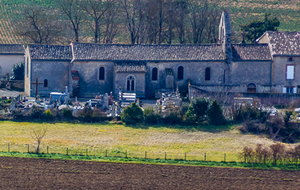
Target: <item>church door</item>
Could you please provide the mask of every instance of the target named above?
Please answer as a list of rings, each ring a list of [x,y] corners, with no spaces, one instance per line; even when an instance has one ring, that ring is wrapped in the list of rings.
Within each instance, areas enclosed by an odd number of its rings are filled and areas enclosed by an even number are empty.
[[[135,90],[135,78],[132,76],[128,76],[127,79],[127,92],[134,92]]]

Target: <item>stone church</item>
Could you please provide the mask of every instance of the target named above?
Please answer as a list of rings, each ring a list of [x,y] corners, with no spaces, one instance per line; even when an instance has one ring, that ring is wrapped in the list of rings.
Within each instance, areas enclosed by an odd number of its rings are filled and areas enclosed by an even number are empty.
[[[138,98],[153,98],[161,92],[172,91],[178,88],[180,92],[187,93],[189,84],[196,85],[203,90],[212,91],[244,92],[255,93],[273,92],[278,93],[299,93],[300,85],[300,65],[300,59],[299,36],[297,32],[267,32],[257,40],[258,44],[231,44],[231,30],[229,13],[223,11],[219,27],[219,44],[195,45],[131,45],[109,44],[73,43],[69,46],[49,45],[28,45],[25,51],[25,93],[31,96],[35,96],[35,89],[38,84],[38,92],[40,96],[49,96],[50,92],[62,92],[67,85],[71,95],[79,97],[92,97],[96,95],[113,92],[116,97],[119,91],[136,93]],[[36,77],[39,81],[36,85]]]

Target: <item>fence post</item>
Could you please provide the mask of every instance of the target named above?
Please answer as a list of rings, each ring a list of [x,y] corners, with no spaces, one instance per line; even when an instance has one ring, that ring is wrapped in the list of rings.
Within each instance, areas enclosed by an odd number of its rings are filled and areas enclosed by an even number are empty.
[[[166,156],[166,151],[165,154],[165,161],[167,159]]]
[[[185,162],[186,160],[186,151],[185,153]]]
[[[224,153],[224,162],[226,162],[226,153]]]
[[[29,152],[29,144],[27,144],[28,146],[28,154]]]
[[[66,150],[67,156],[68,154],[68,146]]]
[[[47,146],[47,154],[49,154],[49,146]]]
[[[106,152],[105,157],[107,157],[107,149]]]
[[[88,156],[88,149],[86,149],[86,156]]]
[[[147,159],[147,151],[145,151],[145,159]]]
[[[206,161],[206,152],[204,156],[204,161]]]
[[[10,152],[10,143],[8,143],[8,152]]]

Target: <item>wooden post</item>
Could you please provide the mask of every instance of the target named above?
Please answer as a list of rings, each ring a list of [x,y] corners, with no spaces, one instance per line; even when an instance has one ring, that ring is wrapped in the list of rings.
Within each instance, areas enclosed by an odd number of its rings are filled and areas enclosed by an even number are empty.
[[[49,154],[49,146],[47,146],[47,154]]]
[[[145,151],[145,159],[147,159],[147,151]]]
[[[224,162],[226,162],[226,153],[224,153]]]
[[[204,156],[204,161],[206,161],[206,152]]]
[[[68,154],[68,146],[66,151],[67,151],[66,154],[67,152],[67,156]]]
[[[107,157],[107,149],[106,152],[105,157]]]
[[[185,162],[186,160],[186,151],[185,153]]]
[[[28,146],[28,154],[29,152],[29,144],[27,144]]]
[[[127,157],[127,149],[126,151],[126,159]]]
[[[8,143],[8,152],[10,152],[10,143]]]
[[[88,156],[88,149],[86,149],[86,156]]]

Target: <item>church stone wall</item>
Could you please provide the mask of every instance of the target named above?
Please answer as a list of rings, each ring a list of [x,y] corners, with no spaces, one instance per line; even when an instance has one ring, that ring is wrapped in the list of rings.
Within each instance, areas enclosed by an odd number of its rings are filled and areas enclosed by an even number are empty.
[[[79,97],[85,97],[94,98],[96,95],[108,93],[108,94],[113,91],[113,84],[114,68],[114,64],[113,62],[91,61],[88,62],[84,61],[76,61],[72,63],[71,70],[75,70],[79,72],[80,81],[79,82]],[[104,67],[105,71],[104,80],[99,80],[99,71],[100,67]]]
[[[31,63],[31,82],[36,82],[36,77],[38,77],[38,82],[44,82],[45,79],[49,80],[48,81],[48,86],[44,88],[44,84],[39,84],[38,87],[38,93],[41,97],[44,96],[49,97],[50,93],[53,92],[65,92],[65,86],[68,86],[69,70],[69,61],[54,61],[32,60]],[[36,88],[35,84],[31,84],[31,89],[30,96],[35,96]]]
[[[147,84],[146,90],[147,98],[151,98],[155,96],[155,89],[162,89],[166,88],[172,85],[166,84],[167,73],[166,75],[166,68],[171,68],[173,72],[174,82],[174,88],[179,88],[180,92],[188,92],[188,86],[189,80],[191,84],[200,85],[205,85],[203,84],[210,85],[223,84],[224,80],[224,71],[225,67],[224,62],[214,62],[158,62],[160,63],[149,62],[147,63],[146,86]],[[153,82],[152,78],[152,68],[158,68],[158,80]],[[183,80],[178,80],[178,69],[181,65],[184,69]],[[210,68],[211,72],[210,76],[210,80],[205,80],[205,68]]]
[[[240,92],[247,92],[247,86],[251,83],[255,84],[256,86],[256,91],[259,93],[266,92],[270,92],[271,76],[271,66],[272,62],[257,62],[253,61],[249,62],[243,61],[245,62],[232,62],[231,65],[231,84],[234,85],[238,85],[242,88]]]
[[[146,87],[145,80],[145,73],[115,73],[114,84],[114,96],[117,96],[120,89],[121,89],[122,92],[127,92],[127,77],[132,76],[133,76],[135,80],[135,87],[134,92],[135,92],[137,97],[140,98],[144,98],[146,97],[145,92],[145,85]]]

